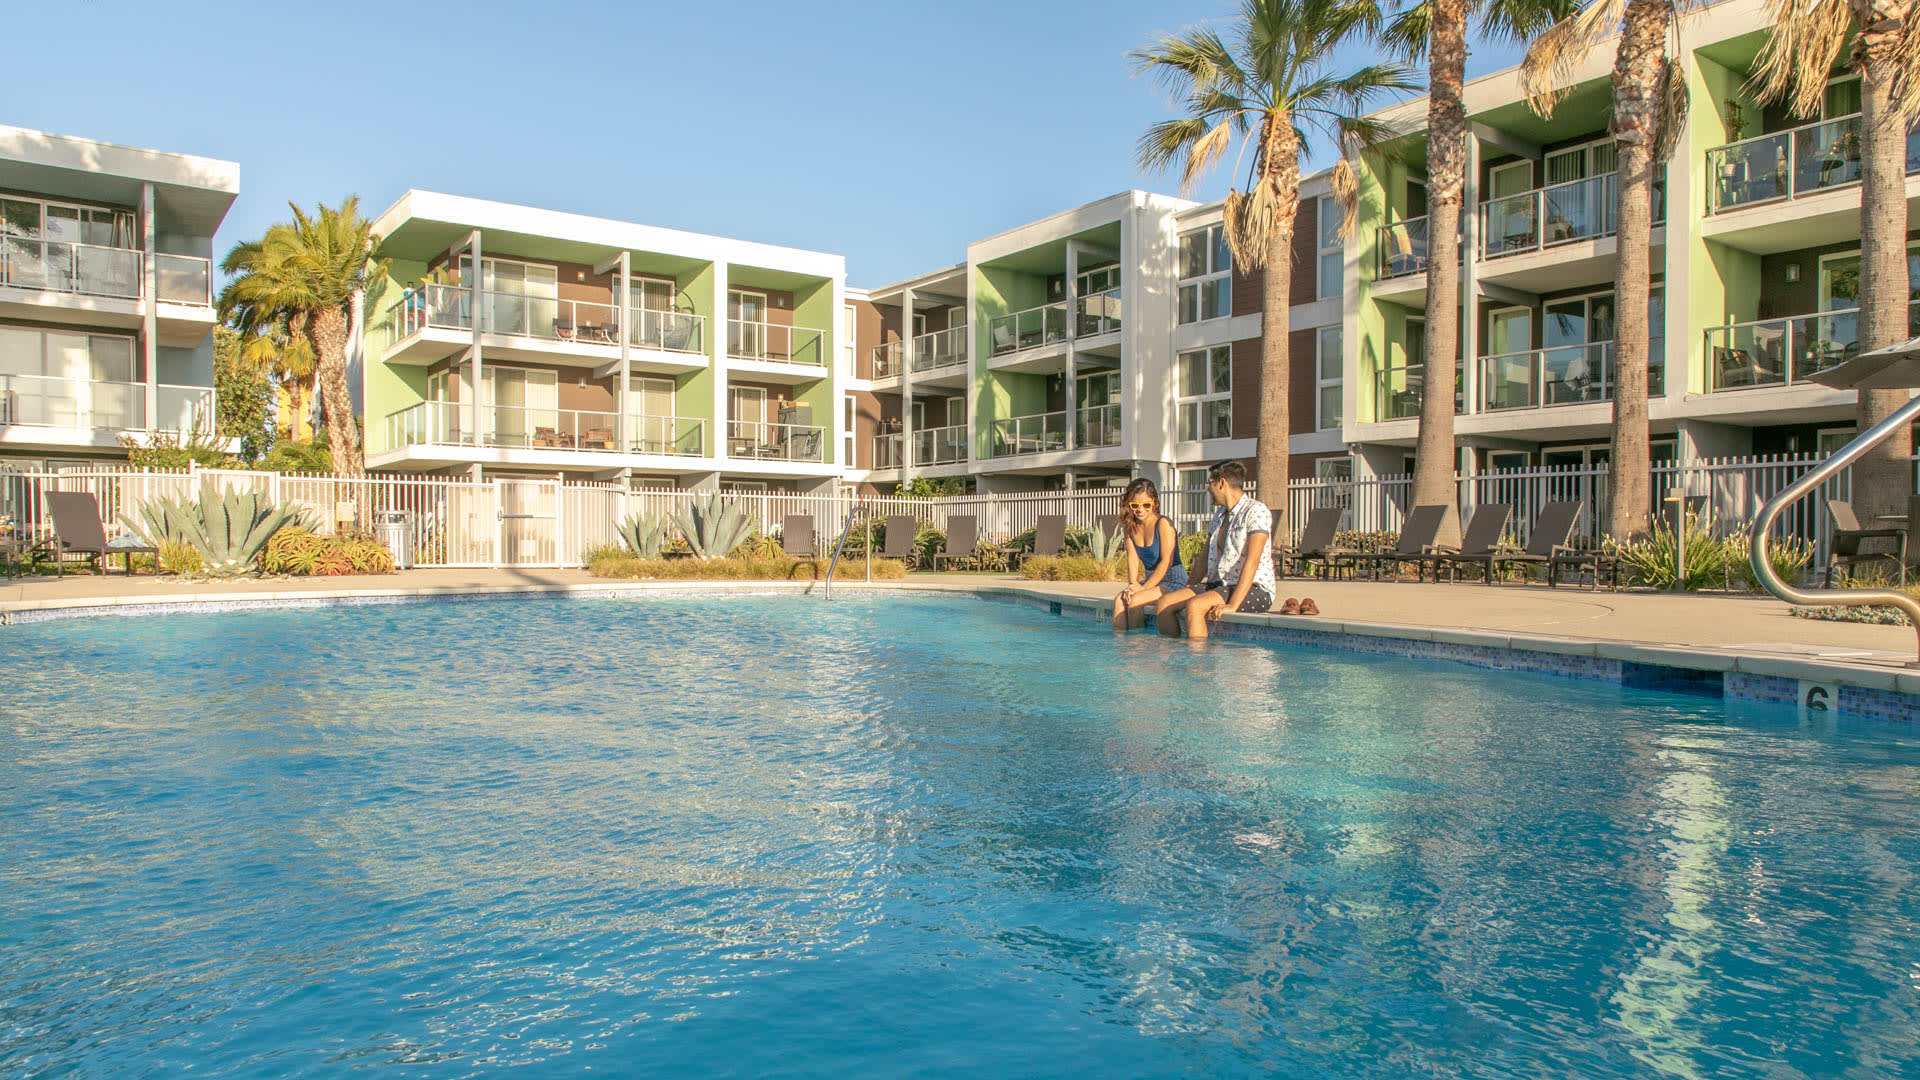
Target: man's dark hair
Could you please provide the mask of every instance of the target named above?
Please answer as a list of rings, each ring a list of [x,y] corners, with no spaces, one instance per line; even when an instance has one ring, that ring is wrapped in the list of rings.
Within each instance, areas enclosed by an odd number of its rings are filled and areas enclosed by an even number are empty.
[[[1237,490],[1244,490],[1247,475],[1245,467],[1239,460],[1227,460],[1212,465],[1208,471],[1209,480],[1219,480],[1225,482]]]

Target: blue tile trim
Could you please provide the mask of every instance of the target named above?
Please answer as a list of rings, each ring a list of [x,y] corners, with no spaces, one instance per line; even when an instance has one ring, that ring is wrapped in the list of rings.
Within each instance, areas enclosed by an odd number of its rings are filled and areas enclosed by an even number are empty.
[[[1797,705],[1798,685],[1797,680],[1782,677],[1739,672],[1726,672],[1724,679],[1724,694],[1726,698],[1792,706]]]
[[[1628,687],[1725,697],[1725,673],[1721,671],[1622,661],[1620,682]]]

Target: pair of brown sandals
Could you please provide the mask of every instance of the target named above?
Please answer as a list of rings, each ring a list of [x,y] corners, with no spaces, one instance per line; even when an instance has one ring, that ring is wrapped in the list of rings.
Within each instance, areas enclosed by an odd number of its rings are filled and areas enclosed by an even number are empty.
[[[1320,611],[1316,603],[1310,598],[1287,598],[1276,612],[1282,615],[1295,615],[1308,616],[1319,615]]]

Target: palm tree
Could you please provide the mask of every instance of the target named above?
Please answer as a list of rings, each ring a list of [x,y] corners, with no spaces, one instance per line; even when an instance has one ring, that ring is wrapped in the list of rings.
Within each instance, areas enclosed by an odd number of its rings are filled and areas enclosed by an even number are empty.
[[[1858,345],[1863,351],[1886,347],[1909,336],[1908,205],[1905,192],[1907,133],[1920,113],[1920,32],[1914,0],[1771,0],[1773,29],[1759,56],[1752,88],[1762,100],[1786,103],[1797,116],[1818,116],[1828,78],[1845,48],[1847,64],[1862,75],[1861,155],[1862,172]],[[1904,428],[1857,460],[1852,468],[1852,499],[1864,515],[1904,514],[1911,490],[1911,430]],[[1858,390],[1857,423],[1861,432],[1884,419],[1909,399],[1907,390]]]
[[[371,223],[358,214],[357,197],[349,197],[336,209],[321,205],[312,217],[290,202],[294,222],[272,225],[261,240],[236,244],[223,263],[223,270],[233,277],[218,299],[221,315],[257,340],[270,339],[278,329],[288,343],[303,342],[310,349],[334,462],[339,470],[353,476],[363,475],[364,467],[346,376],[346,355],[352,299],[385,271],[370,263]]]
[[[1613,420],[1607,534],[1621,539],[1645,532],[1650,515],[1651,471],[1647,399],[1651,329],[1650,324],[1652,198],[1656,166],[1670,158],[1686,106],[1685,83],[1666,51],[1683,7],[1697,0],[1592,0],[1575,13],[1559,21],[1534,40],[1521,64],[1521,76],[1534,108],[1545,118],[1568,89],[1572,71],[1583,59],[1617,36],[1612,78],[1612,131],[1617,150],[1616,310],[1619,314],[1613,347]]]
[[[1246,191],[1230,190],[1225,207],[1225,231],[1236,266],[1243,275],[1264,267],[1257,470],[1278,523],[1284,518],[1288,477],[1290,357],[1288,337],[1293,235],[1298,208],[1302,158],[1320,136],[1335,144],[1375,147],[1389,134],[1382,124],[1363,115],[1372,99],[1387,93],[1417,89],[1404,66],[1394,63],[1366,64],[1341,74],[1329,71],[1334,51],[1379,33],[1383,15],[1377,0],[1243,0],[1240,14],[1229,28],[1231,43],[1207,25],[1166,36],[1132,54],[1138,71],[1156,73],[1187,115],[1153,124],[1138,140],[1138,161],[1143,171],[1159,171],[1179,160],[1184,191],[1223,156],[1236,133],[1241,137],[1243,157],[1251,149]],[[1355,183],[1350,163],[1343,154],[1333,168],[1334,191],[1348,205],[1344,229],[1351,229]]]
[[[1477,14],[1482,39],[1521,43],[1574,10],[1572,0],[1424,0],[1403,10],[1386,30],[1386,40],[1412,60],[1425,55],[1428,61],[1427,191],[1428,195],[1426,334],[1422,359],[1423,387],[1412,496],[1412,505],[1444,505],[1457,514],[1454,443],[1455,398],[1452,392],[1459,364],[1459,244],[1468,133],[1463,98],[1467,22]]]

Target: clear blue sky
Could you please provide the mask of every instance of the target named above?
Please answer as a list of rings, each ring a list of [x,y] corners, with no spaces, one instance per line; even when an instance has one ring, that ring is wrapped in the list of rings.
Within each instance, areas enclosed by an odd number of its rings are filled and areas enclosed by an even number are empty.
[[[217,253],[285,217],[288,199],[305,206],[357,193],[371,216],[410,186],[845,254],[850,285],[875,286],[963,259],[967,241],[1135,186],[1175,192],[1177,176],[1142,176],[1133,165],[1134,139],[1171,109],[1152,80],[1134,77],[1126,53],[1161,33],[1232,12],[1232,0],[1109,0],[1095,5],[1041,2],[675,3],[379,3],[351,0],[312,4],[83,0],[60,9],[61,41],[86,43],[84,72],[71,48],[17,47],[9,51],[8,91],[0,121],[43,130],[239,162],[242,191],[217,241]],[[1514,62],[1514,49],[1481,47],[1469,63],[1473,75]],[[1224,194],[1227,178],[1216,171],[1193,195],[1209,199]]]

